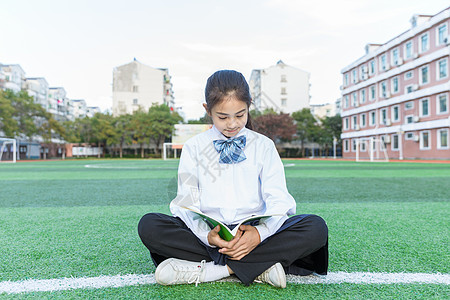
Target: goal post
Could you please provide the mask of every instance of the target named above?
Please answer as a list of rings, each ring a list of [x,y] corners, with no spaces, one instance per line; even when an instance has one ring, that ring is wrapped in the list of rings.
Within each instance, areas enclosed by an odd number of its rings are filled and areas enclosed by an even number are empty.
[[[0,138],[0,163],[3,162],[9,162],[16,163],[17,159],[17,144],[16,139],[8,138]],[[8,153],[12,153],[12,157],[10,160]],[[12,145],[9,149],[8,145]]]
[[[356,156],[355,160],[358,162],[370,161],[371,162],[389,162],[389,159],[386,148],[386,141],[382,139],[378,139],[373,137],[369,137],[365,138],[359,138],[355,140],[356,144]],[[368,152],[369,154],[367,158],[361,158],[360,152]],[[380,157],[380,152],[382,153],[382,157]]]
[[[171,149],[173,150],[174,154],[173,158],[176,159],[177,157],[177,149],[181,149],[183,145],[182,143],[163,143],[163,160],[167,160],[168,158],[169,153]]]

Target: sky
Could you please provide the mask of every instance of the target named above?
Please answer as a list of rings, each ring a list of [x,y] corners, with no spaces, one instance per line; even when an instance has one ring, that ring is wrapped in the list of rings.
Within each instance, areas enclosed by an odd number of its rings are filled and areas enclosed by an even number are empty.
[[[285,64],[310,72],[311,104],[331,103],[340,97],[341,70],[365,54],[364,47],[367,43],[385,43],[410,28],[410,18],[415,14],[436,14],[449,6],[448,0],[262,0],[230,0],[226,1],[210,0],[119,0],[27,0],[0,0],[0,64],[20,64],[28,77],[44,77],[51,87],[64,87],[70,99],[86,99],[88,106],[98,106],[104,111],[112,107],[112,80],[113,68],[131,62],[135,58],[142,63],[157,68],[168,68],[171,75],[176,106],[181,106],[188,119],[196,119],[203,115],[204,89],[208,76],[220,69],[233,69],[242,73],[248,80],[253,69],[262,69],[274,65],[281,59]]]

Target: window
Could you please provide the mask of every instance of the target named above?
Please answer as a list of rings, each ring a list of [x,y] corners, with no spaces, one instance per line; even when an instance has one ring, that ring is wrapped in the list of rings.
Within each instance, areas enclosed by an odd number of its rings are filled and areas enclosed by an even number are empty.
[[[406,124],[410,124],[414,122],[413,115],[409,115],[405,117],[405,122]]]
[[[413,71],[409,71],[407,72],[406,72],[404,77],[406,81],[407,80],[412,79],[414,77],[414,73]]]
[[[425,116],[429,116],[429,99],[421,99],[420,102],[420,116],[424,117]]]
[[[449,102],[448,99],[448,94],[440,94],[442,95],[438,95],[436,99],[437,101],[436,105],[437,113],[438,114],[448,113]]]
[[[133,85],[133,87],[132,88],[134,93],[137,93],[138,91],[138,86],[137,85]]]
[[[447,24],[440,25],[442,26],[437,27],[437,35],[436,33],[437,39],[437,45],[440,45],[445,44],[444,40],[447,36],[448,35]]]
[[[133,99],[133,105],[138,105],[138,99]]]
[[[414,92],[414,85],[407,85],[405,88],[405,93],[408,94]]]
[[[375,61],[374,59],[370,61],[369,64],[369,73],[370,75],[374,75],[376,71],[376,66]]]
[[[429,83],[429,67],[427,66],[423,66],[425,67],[421,67],[419,73],[419,80],[421,85],[423,85]]]
[[[400,63],[399,50],[400,49],[396,48],[392,50],[392,64],[395,65],[399,65]]]
[[[387,109],[385,108],[383,109],[381,109],[380,119],[380,123],[382,124],[386,124],[387,118]]]
[[[442,59],[437,62],[436,70],[437,72],[436,76],[437,80],[440,80],[444,78],[448,77],[448,59],[446,58],[444,59]]]
[[[383,54],[380,58],[380,62],[381,70],[386,71],[388,69],[387,65],[387,61],[386,54]]]
[[[286,75],[281,75],[281,82],[287,82]]]
[[[405,45],[405,58],[408,58],[406,59],[412,58],[413,54],[413,45],[412,41],[408,41]]]
[[[366,141],[362,140],[364,141],[360,141],[360,151],[362,152],[366,152]]]
[[[421,53],[425,52],[429,50],[429,37],[428,33],[426,33],[421,36],[420,37],[420,51]]]
[[[349,140],[347,139],[345,140],[344,141],[344,150],[345,152],[349,152]]]
[[[384,82],[381,82],[380,87],[380,93],[383,98],[386,98],[387,96],[387,85],[386,81],[382,81]]]
[[[286,98],[282,98],[281,101],[281,106],[286,106],[287,104],[287,99]]]
[[[352,151],[355,152],[356,150],[356,140],[353,139],[352,142]]]
[[[413,140],[414,138],[414,134],[413,132],[409,132],[405,134],[405,140]]]
[[[370,126],[375,126],[376,124],[376,111],[371,111],[369,114],[369,122]]]
[[[281,93],[282,95],[286,95],[287,94],[286,89],[286,87],[281,87]]]
[[[355,91],[352,95],[352,106],[355,107],[359,106],[357,100],[357,94]]]
[[[420,149],[423,150],[427,150],[431,148],[430,141],[430,131],[424,131],[420,132]]]
[[[397,105],[392,107],[391,116],[392,122],[396,122],[399,121],[400,117],[399,112],[399,106]]]
[[[368,78],[367,73],[368,73],[367,71],[367,67],[366,65],[362,65],[360,68],[360,79],[363,80],[367,79]]]
[[[360,127],[366,127],[366,120],[367,116],[364,112],[364,114],[361,114],[360,123]]]
[[[344,129],[347,130],[349,129],[349,118],[345,118],[344,121]]]
[[[360,100],[361,98],[360,102],[362,103],[365,103],[366,101],[366,90],[364,89],[362,89],[360,93]]]
[[[349,97],[350,96],[346,95],[344,97],[344,108],[348,108],[349,106]]]
[[[356,69],[353,69],[352,72],[352,83],[357,83],[357,73]]]
[[[441,129],[437,131],[437,148],[440,149],[449,149],[449,129]]]
[[[394,151],[398,151],[399,149],[399,135],[397,134],[393,134],[392,137],[391,150]]]
[[[348,86],[349,84],[349,76],[347,72],[345,75],[344,73],[344,86]]]
[[[374,101],[376,98],[376,87],[377,86],[373,85],[369,87],[370,99],[370,101]]]
[[[357,116],[353,116],[352,119],[352,129],[356,130],[357,128],[357,124],[358,126],[357,121]]]
[[[391,87],[392,93],[398,93],[399,91],[399,80],[398,76],[393,78],[392,77]]]
[[[403,105],[405,105],[405,110],[409,110],[414,108],[414,102],[412,101],[408,101],[410,102],[407,102]]]

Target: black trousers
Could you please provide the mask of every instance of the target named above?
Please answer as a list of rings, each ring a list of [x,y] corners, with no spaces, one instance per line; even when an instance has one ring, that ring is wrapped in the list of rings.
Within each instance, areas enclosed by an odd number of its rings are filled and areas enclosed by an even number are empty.
[[[277,262],[281,263],[287,274],[302,275],[308,275],[314,272],[326,275],[328,267],[328,229],[326,223],[321,217],[314,215],[303,215],[291,217],[278,232],[265,240],[246,256],[238,261],[232,260],[219,253],[217,248],[213,248],[205,245],[197,238],[181,219],[163,214],[157,213],[149,213],[142,217],[138,226],[138,233],[143,243],[148,249],[155,266],[168,258],[175,258],[198,262],[202,260],[213,261],[222,265],[227,264],[244,284],[249,285],[259,275]]]

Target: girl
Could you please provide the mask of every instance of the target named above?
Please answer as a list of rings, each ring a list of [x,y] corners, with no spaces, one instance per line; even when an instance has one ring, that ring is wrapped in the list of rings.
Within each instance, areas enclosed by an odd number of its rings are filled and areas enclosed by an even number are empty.
[[[211,129],[188,140],[183,147],[178,170],[178,193],[169,206],[173,216],[150,212],[140,220],[138,229],[141,240],[148,249],[156,268],[155,277],[158,284],[167,285],[215,281],[234,274],[247,286],[254,281],[263,282],[282,288],[286,287],[286,274],[305,275],[313,273],[326,274],[328,265],[328,236],[327,227],[323,219],[315,215],[300,215],[288,217],[295,214],[296,202],[287,190],[283,165],[273,142],[268,138],[251,130],[249,111],[251,100],[248,84],[242,74],[236,71],[222,70],[215,73],[208,79],[205,91],[206,103],[204,107],[214,123]],[[232,227],[251,215],[276,215],[259,222],[255,221],[240,226],[236,235],[231,241],[224,241],[218,234],[219,228],[210,229],[204,221],[185,207],[200,211]]]

